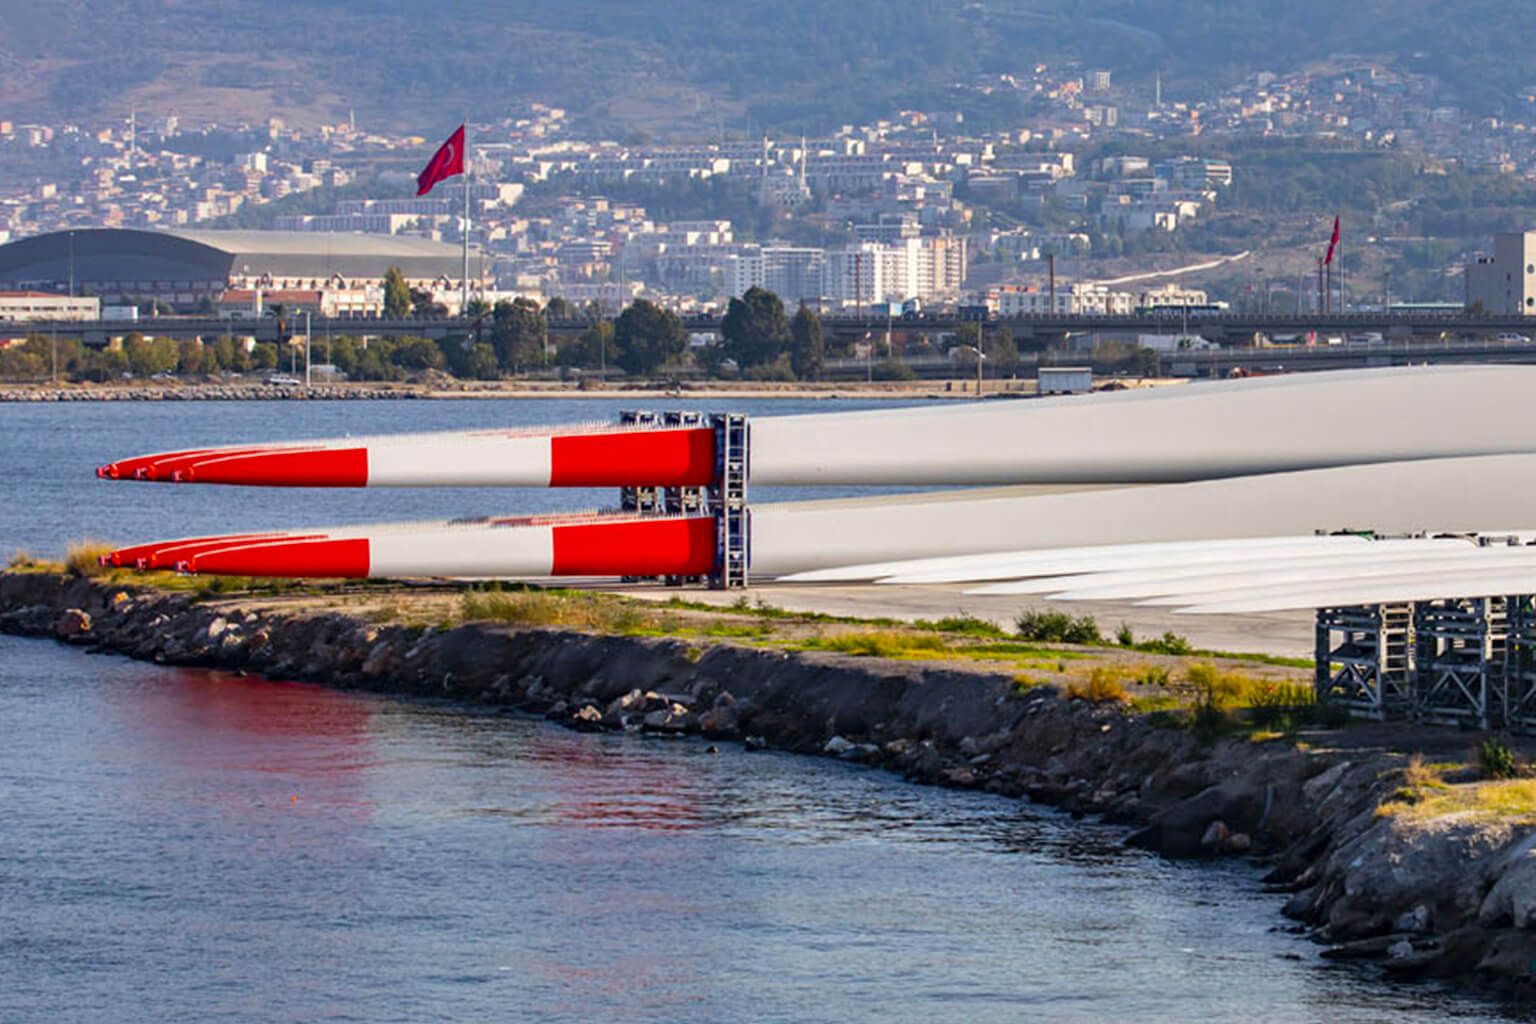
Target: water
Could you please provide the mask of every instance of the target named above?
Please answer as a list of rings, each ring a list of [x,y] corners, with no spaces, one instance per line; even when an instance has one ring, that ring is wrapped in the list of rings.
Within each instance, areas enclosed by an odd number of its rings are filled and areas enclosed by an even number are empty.
[[[681,741],[575,734],[541,722],[462,709],[134,663],[33,640],[0,637],[0,1022],[21,1021],[1023,1021],[1487,1021],[1507,1019],[1494,1006],[1422,986],[1393,990],[1363,971],[1321,963],[1313,946],[1291,935],[1247,865],[1184,866],[1118,847],[1118,832],[1073,822],[1016,800],[909,786],[885,774],[844,764]],[[213,441],[518,421],[596,413],[590,404],[435,403],[0,407],[0,547],[55,551],[65,538],[89,532],[129,540],[231,526],[570,507],[560,496],[517,492],[270,492],[96,482],[89,470],[108,456]]]

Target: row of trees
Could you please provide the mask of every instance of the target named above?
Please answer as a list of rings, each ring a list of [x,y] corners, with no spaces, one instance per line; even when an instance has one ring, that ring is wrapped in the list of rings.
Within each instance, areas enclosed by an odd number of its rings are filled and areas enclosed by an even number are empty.
[[[426,371],[444,371],[465,379],[494,379],[556,367],[622,371],[640,377],[696,367],[713,374],[731,369],[753,379],[815,380],[821,377],[830,353],[819,315],[804,304],[790,317],[778,295],[759,287],[731,300],[723,321],[721,344],[691,351],[684,323],[676,313],[644,299],[634,301],[611,320],[597,320],[577,337],[553,341],[548,322],[564,312],[553,299],[547,308],[525,298],[499,302],[484,312],[472,334],[441,339],[339,336],[311,342],[315,362],[330,363],[353,380],[398,381]],[[0,377],[15,380],[40,379],[52,374],[56,343],[60,376],[78,380],[165,374],[190,375],[270,370],[293,358],[271,342],[250,347],[229,337],[207,342],[144,337],[133,333],[119,349],[89,350],[78,341],[33,337],[22,345],[0,351]],[[985,352],[988,374],[1007,377],[1017,369],[1020,353],[1006,325],[989,326],[983,339],[980,324],[966,324],[947,338],[961,367],[974,367],[977,348]],[[868,342],[882,360],[893,357],[875,336]],[[925,340],[911,351],[939,352]]]
[[[50,378],[56,372],[60,379],[79,381],[100,381],[124,376],[151,377],[160,374],[194,374],[259,371],[276,368],[280,359],[278,345],[262,342],[251,349],[229,337],[206,343],[193,339],[178,341],[132,334],[117,348],[87,348],[77,339],[30,336],[22,344],[0,349],[0,379],[25,381]]]

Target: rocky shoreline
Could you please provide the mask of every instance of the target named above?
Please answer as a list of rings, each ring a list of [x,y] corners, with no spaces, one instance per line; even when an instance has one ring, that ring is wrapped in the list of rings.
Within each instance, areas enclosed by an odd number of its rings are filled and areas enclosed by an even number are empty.
[[[1304,742],[1239,735],[1204,743],[1189,730],[1107,705],[1067,699],[1047,685],[1023,690],[1008,676],[820,652],[791,652],[709,641],[603,635],[475,622],[447,629],[377,624],[340,612],[266,607],[254,599],[217,599],[40,572],[0,573],[0,631],[39,636],[166,664],[207,666],[368,691],[463,701],[545,716],[577,729],[688,735],[840,758],[895,771],[912,781],[1020,796],[1128,827],[1128,842],[1174,857],[1241,855],[1261,858],[1272,867],[1265,881],[1289,898],[1283,911],[1326,947],[1325,958],[1376,960],[1392,978],[1441,978],[1528,998],[1536,993],[1536,826],[1455,815],[1418,821],[1377,811],[1402,786],[1408,754],[1368,728],[1302,734]]]

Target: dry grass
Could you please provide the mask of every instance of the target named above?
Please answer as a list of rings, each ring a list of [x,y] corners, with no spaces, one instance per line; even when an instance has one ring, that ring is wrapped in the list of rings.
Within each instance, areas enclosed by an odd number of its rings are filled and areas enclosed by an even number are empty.
[[[804,646],[809,649],[826,650],[858,656],[893,658],[933,657],[945,653],[948,648],[942,637],[912,633],[879,631],[863,631],[839,633],[807,640]]]
[[[528,591],[504,593],[465,593],[461,599],[460,614],[464,620],[487,620],[534,628],[562,628],[623,633],[634,633],[654,626],[654,617],[631,604],[589,593]]]
[[[1085,679],[1071,681],[1066,688],[1066,694],[1069,699],[1086,701],[1097,704],[1128,703],[1131,699],[1124,683],[1126,670],[1110,666],[1095,666]]]
[[[1396,798],[1383,803],[1377,808],[1376,815],[1417,822],[1456,816],[1481,821],[1509,821],[1523,824],[1536,823],[1536,779],[1516,779],[1475,783],[1451,786],[1441,781],[1438,787],[1420,791],[1417,799]]]
[[[1316,700],[1313,688],[1305,684],[1262,678],[1231,670],[1222,670],[1207,664],[1194,664],[1187,669],[1188,683],[1192,686],[1201,705],[1218,709],[1247,708],[1274,710],[1314,705]]]
[[[100,559],[115,549],[116,545],[94,538],[85,538],[69,542],[66,552],[65,567],[72,574],[83,577],[93,577],[103,575],[108,569],[102,566]]]
[[[57,562],[35,558],[31,553],[24,550],[18,550],[11,555],[7,563],[6,571],[14,573],[60,573],[64,572],[64,566]]]
[[[1427,763],[1422,754],[1416,752],[1410,758],[1403,772],[1404,787],[1416,793],[1422,793],[1426,790],[1448,790],[1452,787],[1443,779],[1446,772],[1461,767],[1453,763]]]

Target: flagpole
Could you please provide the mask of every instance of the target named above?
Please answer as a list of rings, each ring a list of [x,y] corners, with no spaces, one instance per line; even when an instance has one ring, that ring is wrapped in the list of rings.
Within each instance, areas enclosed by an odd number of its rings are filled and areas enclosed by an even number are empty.
[[[462,253],[461,303],[460,316],[467,318],[469,314],[468,305],[469,283],[469,245],[470,223],[470,176],[471,166],[468,151],[469,147],[467,121],[467,116],[464,122],[464,169]]]

